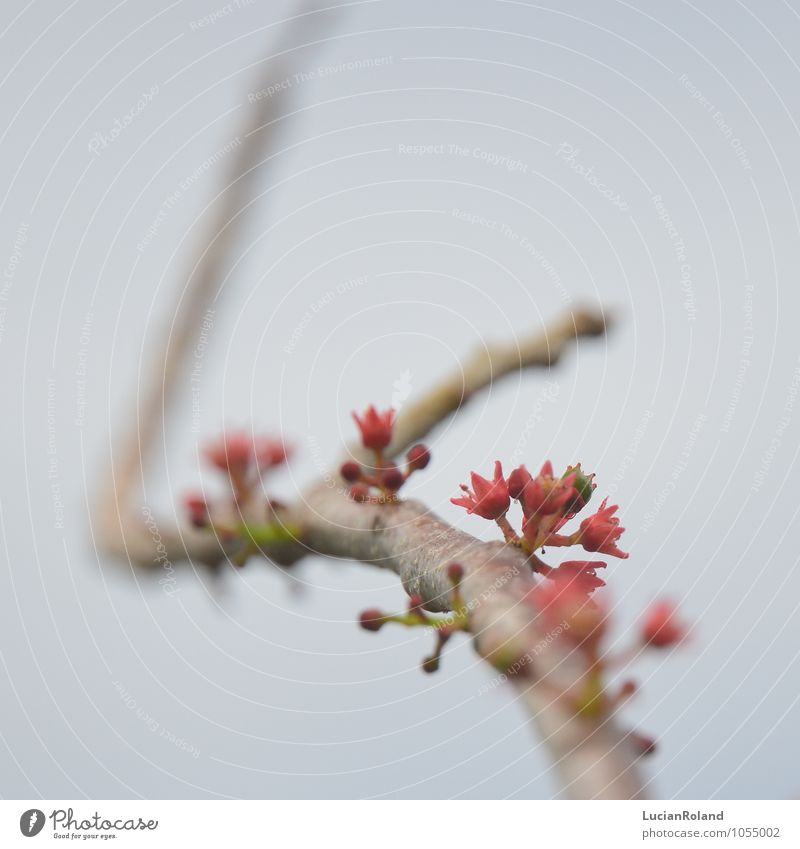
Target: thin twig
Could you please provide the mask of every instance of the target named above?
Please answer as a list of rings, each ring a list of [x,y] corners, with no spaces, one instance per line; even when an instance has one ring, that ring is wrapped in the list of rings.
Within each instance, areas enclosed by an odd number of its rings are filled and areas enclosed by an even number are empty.
[[[504,344],[486,345],[477,348],[469,359],[447,379],[438,384],[418,401],[405,407],[395,422],[393,440],[387,451],[388,456],[396,456],[416,442],[422,440],[438,425],[450,415],[458,410],[477,393],[503,377],[531,367],[549,367],[556,364],[571,342],[577,338],[603,335],[608,325],[608,316],[599,310],[581,308],[564,314],[541,331]],[[356,459],[367,460],[370,455],[355,445],[350,451]]]

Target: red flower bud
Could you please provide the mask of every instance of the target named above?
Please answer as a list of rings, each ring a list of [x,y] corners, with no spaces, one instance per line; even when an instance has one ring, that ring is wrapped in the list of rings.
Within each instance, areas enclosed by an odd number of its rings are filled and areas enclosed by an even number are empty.
[[[357,462],[349,461],[342,464],[340,471],[342,478],[349,483],[354,483],[360,480],[362,476],[362,471],[361,467]]]
[[[422,663],[421,667],[423,671],[430,674],[436,672],[439,668],[440,664],[440,660],[439,656],[432,656],[425,659]]]
[[[386,622],[386,617],[384,613],[377,609],[369,609],[362,612],[359,619],[360,626],[364,629],[370,631],[378,631]]]
[[[398,491],[402,486],[406,479],[404,474],[396,465],[390,465],[383,469],[380,477],[382,486],[388,491],[393,493]]]
[[[184,505],[188,511],[191,524],[198,528],[208,527],[209,521],[208,504],[202,496],[196,495],[187,495],[184,500]]]
[[[447,573],[449,580],[455,584],[459,583],[463,579],[464,569],[459,563],[452,563],[448,566]]]
[[[365,448],[378,451],[387,447],[391,441],[395,415],[395,411],[391,408],[379,414],[374,405],[370,405],[360,418],[354,411],[352,415],[361,432],[362,442]]]
[[[520,498],[527,484],[531,482],[532,477],[524,465],[513,470],[509,476],[507,483],[510,497],[515,500]]]
[[[642,626],[641,640],[644,644],[657,648],[667,648],[680,642],[685,638],[687,631],[686,626],[676,618],[676,610],[672,603],[663,600],[653,604],[647,613]]]
[[[409,449],[406,455],[408,463],[408,471],[410,472],[423,469],[427,467],[431,459],[431,455],[429,449],[424,444],[418,444]]]

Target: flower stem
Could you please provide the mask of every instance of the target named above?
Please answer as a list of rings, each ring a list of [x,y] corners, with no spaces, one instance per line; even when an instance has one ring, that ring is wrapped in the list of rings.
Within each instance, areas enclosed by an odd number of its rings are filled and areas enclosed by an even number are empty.
[[[495,519],[496,523],[503,533],[506,543],[519,544],[519,537],[508,521],[505,515]]]

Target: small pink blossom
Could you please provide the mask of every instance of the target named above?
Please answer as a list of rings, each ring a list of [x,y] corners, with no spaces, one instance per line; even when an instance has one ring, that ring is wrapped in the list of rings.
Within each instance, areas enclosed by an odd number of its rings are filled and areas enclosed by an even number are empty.
[[[566,576],[557,576],[551,580],[544,580],[528,593],[527,600],[543,618],[546,629],[552,633],[558,633],[577,646],[593,651],[597,649],[607,630],[608,615],[604,606],[588,596],[584,588]]]
[[[206,446],[204,452],[206,459],[219,470],[226,472],[235,480],[243,482],[250,477],[253,469],[260,475],[285,462],[289,454],[289,450],[280,438],[255,436],[243,431],[238,431],[225,434]]]
[[[205,447],[205,456],[208,461],[217,468],[233,475],[241,475],[247,472],[254,458],[253,438],[244,432],[235,432],[223,435]]]
[[[521,489],[518,496],[525,516],[530,517],[536,514],[543,516],[555,514],[564,515],[569,512],[575,512],[567,509],[577,500],[578,492],[575,486],[580,468],[569,468],[562,478],[554,478],[552,463],[547,461],[536,478],[530,478]],[[517,471],[524,470],[521,466]],[[522,475],[519,480],[523,479]]]
[[[361,433],[363,444],[365,448],[376,451],[381,451],[389,445],[391,441],[395,417],[395,411],[391,408],[381,413],[377,411],[374,405],[370,405],[361,417],[353,411],[352,415]]]
[[[598,552],[625,559],[630,555],[618,549],[616,542],[624,531],[619,525],[619,520],[614,514],[618,509],[617,505],[607,506],[607,498],[602,503],[597,513],[583,521],[580,526],[577,539],[587,551]]]
[[[587,595],[599,588],[605,586],[605,582],[597,576],[596,569],[606,567],[606,562],[580,561],[564,561],[548,575],[551,579],[568,581],[575,584],[579,590]]]
[[[495,461],[494,479],[490,480],[482,477],[475,472],[471,472],[472,492],[464,483],[460,487],[466,496],[451,499],[452,503],[465,508],[469,514],[474,513],[484,518],[494,520],[501,518],[508,511],[510,504],[510,498],[507,484],[503,476],[501,461]]]
[[[259,472],[262,473],[274,467],[281,465],[285,463],[290,454],[290,450],[281,439],[266,437],[258,437],[253,440],[253,451],[255,459]]]

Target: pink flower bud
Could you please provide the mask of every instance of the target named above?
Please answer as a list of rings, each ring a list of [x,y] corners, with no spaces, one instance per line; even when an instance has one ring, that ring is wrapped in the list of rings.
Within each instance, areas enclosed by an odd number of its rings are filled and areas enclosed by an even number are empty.
[[[526,486],[532,481],[532,477],[524,465],[513,470],[509,476],[507,483],[510,497],[515,500],[520,498]]]
[[[536,478],[529,481],[523,488],[520,494],[519,498],[525,518],[530,518],[536,515],[541,509],[545,502],[547,494],[541,478]]]
[[[391,493],[397,492],[402,486],[406,479],[404,474],[396,465],[390,465],[383,469],[380,474],[380,478],[382,486]]]
[[[452,563],[448,566],[447,573],[449,580],[455,584],[459,583],[463,579],[464,571],[463,566],[457,563]]]
[[[362,612],[359,619],[360,626],[364,629],[370,631],[378,631],[386,622],[386,617],[384,613],[377,609],[369,609]]]
[[[354,483],[360,480],[362,476],[362,471],[361,467],[357,462],[349,461],[342,464],[340,471],[342,478],[349,483]]]
[[[421,470],[427,467],[431,459],[431,455],[429,449],[423,444],[418,444],[409,449],[406,455],[408,463],[408,472]]]
[[[644,644],[657,648],[666,648],[677,644],[685,638],[687,631],[685,625],[676,618],[676,610],[674,605],[667,601],[663,600],[653,604],[647,612],[642,626],[641,639]]]

